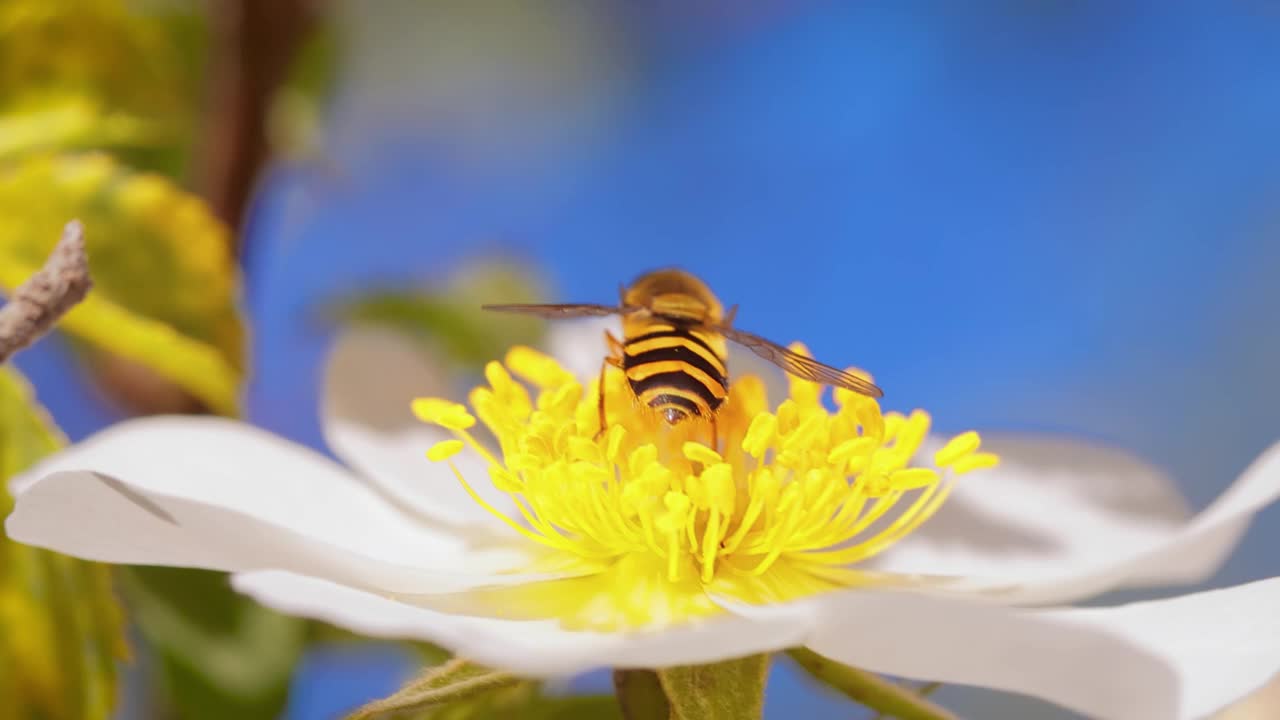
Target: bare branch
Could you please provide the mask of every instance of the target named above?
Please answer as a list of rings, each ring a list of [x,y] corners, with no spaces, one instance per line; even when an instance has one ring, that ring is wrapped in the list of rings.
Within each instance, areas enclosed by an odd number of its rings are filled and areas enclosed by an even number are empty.
[[[231,239],[233,254],[255,182],[271,153],[266,127],[272,99],[286,80],[291,64],[319,15],[316,0],[215,0],[209,3],[211,29],[207,109],[207,121],[198,145],[197,185],[217,216],[235,232]]]
[[[77,219],[66,224],[59,241],[50,255],[44,267],[13,292],[7,303],[0,308],[0,365],[16,352],[30,345],[50,330],[57,320],[84,298],[92,286],[81,223]]]

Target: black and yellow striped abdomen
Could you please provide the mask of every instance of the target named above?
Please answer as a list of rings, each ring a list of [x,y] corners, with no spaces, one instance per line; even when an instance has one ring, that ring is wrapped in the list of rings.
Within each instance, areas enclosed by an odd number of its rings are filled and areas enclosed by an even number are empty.
[[[727,393],[728,381],[723,351],[716,348],[717,340],[701,332],[673,324],[653,323],[646,326],[641,334],[625,339],[622,367],[632,390],[640,402],[656,410],[669,423],[677,423],[693,416],[710,417],[720,407]]]

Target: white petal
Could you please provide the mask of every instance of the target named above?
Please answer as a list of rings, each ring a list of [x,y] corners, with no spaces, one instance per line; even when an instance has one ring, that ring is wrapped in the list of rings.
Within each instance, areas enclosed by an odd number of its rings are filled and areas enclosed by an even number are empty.
[[[614,337],[621,338],[621,321],[615,316],[609,317],[555,322],[550,325],[546,340],[547,352],[582,382],[586,383],[599,375],[603,358],[608,353],[604,336],[607,331],[613,333]]]
[[[428,461],[424,453],[438,441],[453,437],[446,431],[420,422],[409,409],[414,398],[425,396],[448,397],[451,391],[420,348],[403,334],[384,329],[360,328],[343,332],[330,352],[326,369],[322,421],[326,442],[338,456],[403,506],[428,519],[454,527],[503,533],[501,525],[469,496],[445,465]],[[485,461],[468,450],[453,459],[472,487],[497,508],[515,513],[509,497],[492,486]]]
[[[1246,530],[1253,515],[1280,496],[1280,443],[1266,451],[1212,504],[1188,523],[1149,547],[1136,552],[1118,552],[1109,560],[1031,582],[1022,582],[1020,588],[999,591],[1000,601],[1033,604],[1073,601],[1126,585],[1139,585],[1175,581],[1190,583],[1204,580],[1221,566]]]
[[[893,573],[964,577],[944,590],[979,594],[990,600],[1010,604],[1043,604],[1071,602],[1117,588],[1203,581],[1221,565],[1244,532],[1253,514],[1280,496],[1280,444],[1265,452],[1213,505],[1189,521],[1180,523],[1177,496],[1163,490],[1162,476],[1123,454],[1073,443],[1043,444],[1037,460],[1035,440],[1016,447],[1005,442],[1011,461],[1009,467],[962,477],[957,485],[969,487],[957,515],[941,521],[939,530],[920,529],[921,539],[907,538],[874,564],[875,569]],[[1108,484],[1127,487],[1105,499],[1098,489]],[[986,500],[976,500],[979,493],[991,493]],[[1091,491],[1072,491],[1073,487],[1095,488]],[[1079,473],[1076,465],[1093,469]]]
[[[937,573],[993,578],[1012,577],[1027,579],[1048,576],[1059,577],[1105,565],[1164,544],[1185,526],[1190,512],[1173,482],[1164,473],[1127,453],[1102,446],[1051,436],[983,433],[983,447],[1001,455],[1001,466],[960,478],[951,496],[934,517],[875,562],[877,569],[900,572]],[[1184,579],[1185,570],[1166,567],[1175,577],[1151,576],[1152,581]],[[929,457],[941,444],[934,441],[923,455]]]
[[[754,620],[726,614],[697,624],[654,632],[628,633],[601,633],[564,630],[553,621],[500,620],[445,614],[321,580],[282,572],[259,572],[233,576],[233,586],[267,606],[289,614],[318,619],[364,634],[379,637],[419,639],[437,643],[468,659],[523,675],[542,677],[574,674],[599,667],[658,667],[709,662],[796,646],[811,632],[814,616],[811,608],[799,606],[776,608]]]
[[[51,457],[14,480],[15,509],[6,522],[7,535],[19,541],[86,558],[110,562],[200,567],[223,570],[285,568],[388,591],[430,593],[494,582],[488,574],[521,562],[520,556],[506,551],[476,551],[460,539],[431,531],[396,510],[341,467],[312,451],[242,423],[213,417],[156,417],[120,423]]]
[[[1280,669],[1280,577],[1233,588],[1111,608],[1038,610],[1006,608],[934,597],[872,592],[846,592],[812,601],[820,617],[819,629],[807,644],[815,651],[846,664],[903,677],[987,687],[1040,697],[1100,719],[1189,720],[1207,715],[1256,690]]]
[[[1216,571],[1229,556],[1247,529],[1253,515],[1280,497],[1280,443],[1276,443],[1255,460],[1233,484],[1206,509],[1200,513],[1175,537],[1158,549],[1131,561],[1125,569],[1132,576],[1145,580],[1153,576],[1175,577],[1183,582],[1197,582],[1206,578]]]

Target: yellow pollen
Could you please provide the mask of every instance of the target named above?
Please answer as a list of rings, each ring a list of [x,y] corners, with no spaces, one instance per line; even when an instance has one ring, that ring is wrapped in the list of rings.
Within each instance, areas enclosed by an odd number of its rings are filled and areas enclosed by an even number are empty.
[[[437,462],[449,459],[458,453],[466,446],[461,440],[451,439],[438,442],[429,449],[426,454],[429,460]]]
[[[472,427],[475,423],[475,419],[467,410],[465,406],[448,401],[432,398],[420,398],[413,401],[412,410],[417,418],[425,422],[435,424],[454,430],[463,430]]]
[[[961,458],[976,451],[980,445],[980,438],[976,432],[969,431],[952,438],[942,449],[935,453],[934,462],[938,467],[946,467],[951,465]]]
[[[756,458],[761,457],[774,437],[777,429],[777,417],[769,413],[761,413],[753,419],[744,438],[741,443],[741,449],[749,455]]]
[[[683,444],[682,449],[684,456],[692,461],[701,463],[705,465],[712,465],[723,462],[723,459],[719,453],[703,444],[696,442],[690,441]]]
[[[893,473],[889,479],[891,486],[895,489],[902,490],[922,488],[938,483],[939,476],[936,471],[926,468],[907,468]]]
[[[551,357],[524,346],[515,346],[507,353],[506,364],[513,373],[542,389],[547,389],[574,383],[574,379],[571,373],[564,369]]]
[[[866,581],[853,566],[883,552],[936,514],[957,476],[997,464],[997,456],[981,451],[977,433],[960,434],[932,456],[934,467],[911,467],[928,434],[931,420],[926,412],[882,413],[876,400],[837,389],[832,410],[824,402],[825,387],[792,378],[789,396],[771,410],[760,378],[736,377],[713,425],[698,418],[671,427],[636,402],[619,370],[609,368],[603,381],[584,386],[550,356],[517,346],[500,362],[485,367],[486,384],[468,395],[475,415],[462,405],[428,397],[412,402],[416,417],[450,430],[456,438],[437,443],[426,452],[432,461],[446,461],[469,447],[489,464],[488,481],[512,499],[507,511],[488,502],[473,487],[480,478],[464,478],[450,462],[453,473],[476,502],[544,550],[535,564],[570,572],[574,578],[530,590],[524,600],[507,587],[502,604],[559,619],[565,626],[611,629],[674,623],[720,611],[709,597],[724,596],[751,603],[777,602]],[[469,432],[478,418],[496,440],[490,449]],[[602,433],[598,413],[601,392],[608,414]]]
[[[952,470],[957,474],[965,474],[976,470],[992,468],[998,465],[999,461],[999,457],[993,453],[985,452],[971,454],[959,460],[952,466]]]

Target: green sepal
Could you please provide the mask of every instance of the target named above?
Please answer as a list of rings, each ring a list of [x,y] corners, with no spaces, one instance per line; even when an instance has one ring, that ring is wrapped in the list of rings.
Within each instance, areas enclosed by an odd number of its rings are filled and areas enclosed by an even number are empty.
[[[667,720],[671,715],[670,705],[657,673],[651,670],[614,670],[613,681],[616,695],[624,720]]]
[[[425,711],[435,707],[470,699],[489,692],[522,683],[517,677],[460,659],[455,658],[428,670],[419,677],[411,681],[391,696],[368,704],[348,716],[348,720],[372,720]]]
[[[764,695],[771,655],[761,654],[713,664],[675,667],[658,670],[657,674],[671,707],[671,720],[749,720],[762,717]]]
[[[891,682],[873,673],[848,666],[824,657],[806,648],[799,648],[788,651],[789,655],[812,677],[865,707],[875,710],[881,715],[904,720],[957,720],[955,715],[929,701],[919,693]]]

